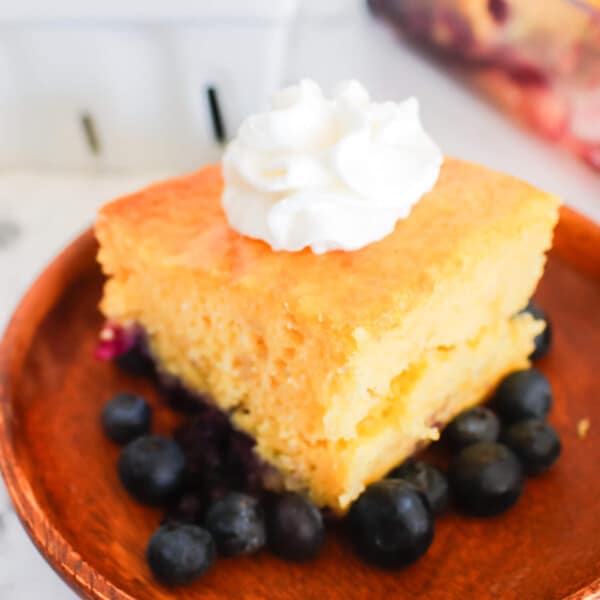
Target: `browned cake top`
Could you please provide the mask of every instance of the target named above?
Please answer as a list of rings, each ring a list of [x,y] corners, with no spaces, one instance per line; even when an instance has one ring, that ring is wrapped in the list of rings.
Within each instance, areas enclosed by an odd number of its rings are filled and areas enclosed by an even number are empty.
[[[269,302],[285,302],[308,318],[325,316],[333,325],[395,322],[399,316],[427,298],[440,279],[461,279],[461,274],[469,272],[468,266],[488,256],[491,249],[518,238],[523,231],[537,227],[547,230],[556,219],[557,200],[519,180],[464,161],[446,159],[434,189],[417,204],[408,218],[398,222],[393,233],[381,240],[354,252],[337,251],[315,256],[309,249],[299,252],[274,252],[266,243],[246,238],[230,228],[221,207],[223,182],[219,165],[209,166],[195,173],[154,185],[109,204],[101,210],[96,229],[103,246],[101,260],[108,271],[120,261],[142,263],[148,268],[158,265],[201,270],[228,285],[259,290],[267,310]]]

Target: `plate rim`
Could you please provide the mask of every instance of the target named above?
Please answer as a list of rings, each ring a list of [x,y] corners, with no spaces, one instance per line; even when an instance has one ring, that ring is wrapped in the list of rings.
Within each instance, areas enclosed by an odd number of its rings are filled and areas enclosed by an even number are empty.
[[[18,372],[24,360],[32,338],[39,325],[64,290],[77,279],[89,264],[90,257],[94,260],[98,248],[92,228],[88,228],[63,249],[38,276],[19,302],[10,319],[0,342],[0,470],[13,507],[28,536],[42,556],[67,585],[79,595],[98,600],[137,600],[114,585],[83,559],[75,549],[63,536],[40,506],[27,478],[18,463],[10,432],[12,372]]]
[[[91,227],[78,236],[61,251],[38,276],[19,302],[7,324],[0,342],[0,469],[13,507],[28,535],[42,556],[72,589],[88,598],[100,600],[137,600],[94,569],[63,536],[40,506],[26,476],[18,464],[10,430],[11,408],[11,388],[13,373],[18,372],[24,360],[32,338],[41,322],[58,298],[89,266],[90,260],[95,260],[98,246]],[[595,260],[591,250],[600,248],[600,225],[571,208],[563,206],[560,211],[560,219],[556,229],[551,253],[593,279],[600,281],[600,256]],[[564,600],[584,600],[600,596],[600,576],[598,578],[565,597]]]

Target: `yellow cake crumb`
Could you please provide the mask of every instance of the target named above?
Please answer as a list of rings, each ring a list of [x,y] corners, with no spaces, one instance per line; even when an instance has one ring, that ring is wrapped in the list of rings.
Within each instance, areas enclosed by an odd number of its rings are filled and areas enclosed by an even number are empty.
[[[577,426],[577,434],[580,440],[584,440],[586,438],[590,428],[591,423],[589,418],[583,418],[578,421]]]

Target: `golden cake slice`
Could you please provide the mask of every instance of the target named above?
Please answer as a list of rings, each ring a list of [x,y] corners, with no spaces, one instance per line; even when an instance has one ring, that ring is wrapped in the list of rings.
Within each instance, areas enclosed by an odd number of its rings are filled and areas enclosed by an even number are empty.
[[[265,243],[242,236],[230,227],[221,208],[222,178],[218,165],[148,188],[103,207],[95,228],[100,245],[99,260],[108,278],[101,307],[108,319],[124,326],[139,325],[146,331],[150,348],[161,369],[178,378],[191,390],[210,394],[237,427],[254,438],[258,455],[280,472],[287,488],[307,491],[315,502],[343,512],[369,482],[378,479],[423,443],[438,437],[440,427],[462,409],[481,401],[507,371],[527,366],[535,335],[544,327],[527,314],[517,314],[527,303],[541,275],[557,216],[558,200],[518,180],[466,162],[446,158],[434,189],[419,201],[408,218],[398,222],[392,234],[355,252],[275,252]]]

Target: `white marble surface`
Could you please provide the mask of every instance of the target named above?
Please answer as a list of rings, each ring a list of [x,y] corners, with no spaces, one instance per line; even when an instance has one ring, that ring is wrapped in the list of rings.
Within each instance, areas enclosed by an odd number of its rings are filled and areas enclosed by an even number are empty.
[[[399,49],[388,34],[381,31],[364,31],[373,27],[360,22],[352,34],[357,46],[355,54],[345,57],[343,68],[307,46],[296,67],[290,65],[293,79],[308,64],[315,65],[310,74],[324,83],[352,73],[358,75],[374,89],[378,97],[417,94],[422,100],[425,124],[447,153],[476,160],[517,175],[562,196],[569,203],[600,222],[600,178],[570,157],[515,128],[489,107],[407,49]],[[23,172],[0,172],[0,331],[19,298],[36,275],[61,247],[92,221],[96,206],[118,194],[130,190],[160,175],[156,172],[136,175],[88,173],[35,173]],[[0,600],[66,600],[75,597],[44,562],[27,538],[10,506],[6,494],[0,482]],[[362,48],[360,40],[363,34],[378,37],[376,42]]]

